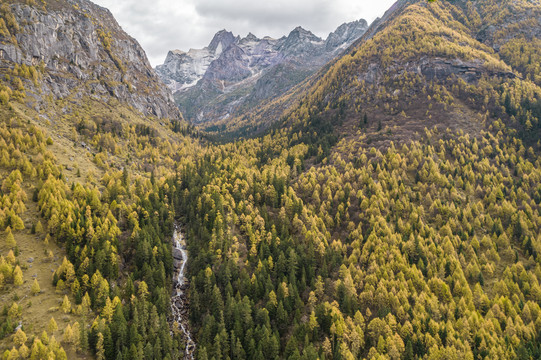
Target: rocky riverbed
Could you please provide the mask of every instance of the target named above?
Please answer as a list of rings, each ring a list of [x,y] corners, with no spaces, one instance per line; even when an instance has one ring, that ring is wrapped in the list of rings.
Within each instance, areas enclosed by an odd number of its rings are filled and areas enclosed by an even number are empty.
[[[185,240],[183,234],[179,225],[176,224],[173,235],[173,258],[175,270],[174,287],[171,302],[172,317],[171,322],[172,326],[182,331],[186,345],[183,359],[194,359],[195,343],[192,338],[189,327],[188,314],[189,302],[187,296],[188,283],[185,277],[186,266],[188,259]]]

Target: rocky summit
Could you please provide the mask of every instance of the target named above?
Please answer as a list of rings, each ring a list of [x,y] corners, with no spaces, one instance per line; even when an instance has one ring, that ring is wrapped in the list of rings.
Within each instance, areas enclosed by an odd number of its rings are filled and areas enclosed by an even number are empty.
[[[194,122],[203,122],[227,118],[279,95],[303,81],[363,35],[368,26],[366,21],[361,19],[353,22],[342,24],[324,40],[302,27],[297,27],[286,36],[276,39],[269,37],[260,38],[250,33],[244,39],[225,30],[218,31],[207,48],[199,49],[191,49],[187,52],[175,50],[169,52],[163,65],[156,66],[157,73],[173,92],[176,100],[185,117]]]

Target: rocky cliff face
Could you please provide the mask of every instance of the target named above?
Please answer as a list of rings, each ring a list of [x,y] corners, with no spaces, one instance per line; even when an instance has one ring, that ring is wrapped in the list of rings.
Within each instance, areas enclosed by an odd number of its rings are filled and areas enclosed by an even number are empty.
[[[105,101],[112,97],[126,103],[145,115],[151,115],[160,118],[179,118],[180,114],[174,103],[170,92],[163,85],[151,67],[143,50],[137,42],[123,31],[109,11],[86,0],[59,0],[30,5],[20,2],[4,5],[3,11],[9,13],[17,25],[10,33],[2,32],[0,44],[0,66],[13,68],[15,64],[41,67],[43,74],[43,80],[33,88],[29,89],[35,99],[34,108],[46,107],[49,95],[56,99],[71,96],[81,98],[88,95]]]
[[[326,51],[333,51],[333,49],[341,48],[345,48],[361,37],[366,31],[368,27],[367,22],[363,19],[361,19],[353,22],[340,25],[334,32],[330,33],[326,41]]]
[[[228,48],[236,39],[231,32],[227,32],[226,30],[222,30],[215,35],[209,46],[203,49],[191,49],[187,52],[179,50],[173,50],[168,53],[164,64],[157,67],[158,72],[161,78],[173,92],[179,91],[195,85],[199,79],[201,79],[206,72],[210,64],[220,56],[224,49]]]
[[[177,50],[169,52],[164,64],[156,68],[159,75],[174,93],[178,104],[186,117],[195,122],[227,118],[255,105],[279,95],[297,85],[360,37],[368,27],[364,19],[339,26],[325,41],[304,28],[298,27],[280,39],[274,39],[269,37],[259,38],[250,33],[244,38],[236,37],[231,33],[224,30],[217,33],[208,47],[198,50],[190,49],[187,53]]]

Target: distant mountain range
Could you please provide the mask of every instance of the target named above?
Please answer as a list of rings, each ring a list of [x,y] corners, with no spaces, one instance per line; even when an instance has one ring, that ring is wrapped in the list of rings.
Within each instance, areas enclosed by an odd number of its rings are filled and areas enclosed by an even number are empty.
[[[297,27],[286,36],[276,39],[269,37],[259,38],[250,33],[243,38],[225,30],[218,31],[208,46],[202,49],[191,49],[187,52],[175,50],[169,52],[163,65],[156,66],[157,73],[172,91],[176,101],[185,117],[194,122],[203,122],[222,119],[239,114],[245,110],[282,94],[300,83],[362,36],[368,28],[367,22],[361,19],[353,22],[342,24],[324,40],[301,27]]]

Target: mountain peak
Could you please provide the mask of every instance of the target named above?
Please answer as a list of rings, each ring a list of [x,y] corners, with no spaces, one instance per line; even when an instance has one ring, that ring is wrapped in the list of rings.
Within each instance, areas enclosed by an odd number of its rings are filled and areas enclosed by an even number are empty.
[[[256,41],[261,40],[258,37],[253,34],[254,33],[249,32],[247,36],[243,39],[251,41]]]
[[[368,29],[368,25],[367,21],[363,19],[359,19],[348,23],[344,23],[338,27],[335,31],[330,33],[326,40],[326,45],[327,51],[333,51],[334,49],[343,47],[357,39]]]
[[[164,64],[157,67],[158,73],[176,95],[176,99],[185,116],[192,121],[200,121],[207,118],[214,119],[235,115],[244,104],[256,104],[262,100],[270,98],[290,89],[318,69],[329,60],[338,54],[338,50],[342,49],[358,38],[351,38],[366,22],[361,20],[342,26],[343,30],[336,30],[341,36],[336,35],[334,43],[328,43],[299,25],[287,35],[276,39],[266,36],[260,39],[251,32],[244,37],[236,36],[224,29],[216,33],[209,46],[201,50],[189,52],[185,55],[169,56]],[[241,89],[248,95],[239,101],[235,91],[228,95],[232,88]],[[212,104],[217,93],[225,95],[219,105]],[[359,38],[363,33],[358,33]]]
[[[322,39],[318,37],[310,31],[305,29],[301,26],[297,26],[295,29],[290,32],[287,38],[290,39],[303,39],[317,41],[322,41]]]
[[[209,50],[217,54],[221,53],[224,50],[232,44],[236,39],[232,32],[225,30],[227,29],[222,29],[215,34],[211,42],[208,47]]]
[[[284,41],[282,45],[282,49],[286,54],[293,55],[297,55],[301,52],[305,52],[315,46],[314,44],[321,43],[324,41],[310,31],[306,30],[300,26],[298,26],[288,34]]]

